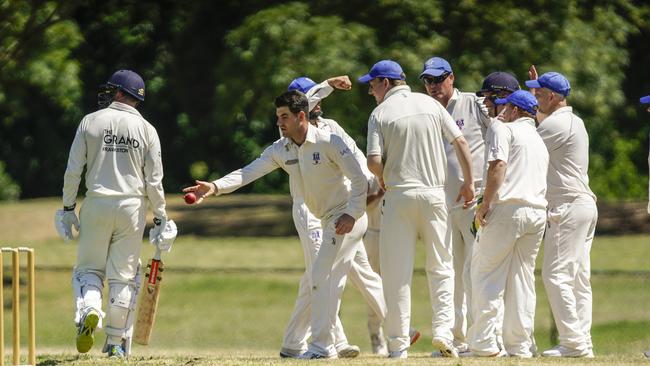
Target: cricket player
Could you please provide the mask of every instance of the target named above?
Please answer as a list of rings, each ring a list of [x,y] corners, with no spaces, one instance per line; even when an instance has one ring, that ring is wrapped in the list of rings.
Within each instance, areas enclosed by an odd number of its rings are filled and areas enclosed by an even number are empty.
[[[148,200],[153,212],[155,225],[149,236],[154,243],[162,243],[162,233],[169,227],[165,206],[160,142],[155,128],[135,108],[145,97],[145,83],[139,75],[129,70],[119,70],[112,75],[106,85],[112,90],[112,102],[108,107],[85,116],[78,127],[69,155],[63,188],[63,210],[57,212],[55,223],[59,232],[66,241],[73,238],[73,225],[79,232],[78,254],[72,277],[76,308],[75,319],[78,329],[76,344],[79,353],[87,353],[94,344],[94,331],[102,326],[102,319],[106,316],[105,324],[106,342],[103,349],[109,357],[124,358],[129,355],[139,285],[139,261]],[[75,211],[77,194],[84,166],[86,170],[85,179],[87,193],[78,219]],[[102,294],[105,279],[109,284],[109,299],[106,314],[102,310]],[[165,242],[169,246],[159,249],[168,251],[172,243]]]
[[[499,71],[488,74],[484,80],[481,89],[475,93],[476,95],[483,98],[483,103],[487,109],[490,120],[490,126],[485,133],[485,141],[492,140],[496,129],[502,122],[497,118],[505,109],[505,105],[498,105],[494,103],[497,98],[506,98],[507,96],[520,89],[519,83],[515,76],[510,73]],[[466,256],[463,276],[466,295],[466,301],[468,309],[467,314],[467,330],[472,323],[471,294],[471,251]],[[502,325],[503,327],[503,302],[502,296],[498,308],[495,329],[495,334],[498,347],[503,350]],[[484,164],[482,181],[485,182],[488,169],[488,152],[485,148],[483,160]]]
[[[506,353],[518,357],[532,357],[535,298],[534,272],[535,260],[543,235],[546,222],[546,177],[548,166],[548,153],[542,140],[536,132],[533,117],[537,108],[537,102],[534,96],[526,91],[518,90],[503,99],[495,99],[496,105],[505,104],[506,108],[500,117],[505,123],[495,125],[494,136],[487,141],[488,160],[489,164],[482,204],[477,208],[476,217],[480,224],[472,255],[471,270],[473,322],[468,333],[471,355],[496,357],[507,354],[498,348],[495,332],[498,310],[503,295],[504,303],[503,340]]]
[[[280,353],[282,357],[296,357],[305,352],[310,334],[310,297],[309,274],[321,243],[322,233],[320,222],[308,209],[301,195],[293,195],[293,216],[295,227],[299,234],[305,255],[306,271],[300,287],[295,307],[285,333],[282,349]],[[387,354],[384,336],[381,327],[386,314],[386,309],[380,277],[371,267],[363,244],[358,250],[354,257],[348,279],[360,292],[368,306],[368,327],[374,354]],[[366,158],[354,141],[335,120],[322,118],[321,100],[329,96],[334,89],[349,90],[352,84],[346,75],[327,79],[318,85],[307,77],[296,78],[289,85],[288,90],[298,90],[306,94],[310,102],[309,123],[318,128],[341,137],[350,149],[364,171],[372,186],[378,186],[374,177],[366,168]],[[349,344],[338,318],[335,330],[336,348],[339,357],[356,357],[360,351],[357,346]],[[376,206],[377,192],[374,200],[370,204]]]
[[[643,104],[647,105],[647,107],[646,111],[650,114],[650,95],[645,96],[640,98],[640,103]],[[650,215],[650,180],[649,182],[649,201],[647,210]],[[650,358],[650,350],[644,352],[644,356],[647,358]],[[649,168],[650,166],[650,154],[649,152],[648,160]]]
[[[526,86],[533,89],[540,110],[546,117],[538,123],[537,130],[548,150],[550,162],[548,170],[546,198],[548,202],[547,215],[548,223],[544,243],[545,248],[542,269],[542,277],[558,331],[559,345],[541,353],[544,357],[594,357],[590,332],[592,321],[592,292],[590,282],[590,255],[597,219],[596,197],[589,187],[588,167],[589,163],[589,138],[584,123],[581,118],[574,114],[566,99],[570,92],[570,85],[565,76],[556,72],[548,72],[538,78],[534,75],[533,80],[526,81]]]
[[[646,111],[650,113],[650,95],[640,98],[640,102],[641,104],[645,104],[648,106],[647,107]],[[649,202],[647,210],[650,215],[650,180],[649,182]],[[650,154],[649,152],[648,160],[649,168],[650,166]]]
[[[322,241],[311,270],[311,341],[306,352],[299,358],[311,359],[339,357],[335,346],[335,330],[340,299],[354,256],[359,250],[367,224],[365,210],[368,179],[364,174],[352,151],[339,136],[329,133],[310,124],[308,120],[308,98],[302,93],[296,90],[285,92],[276,99],[277,124],[284,136],[263,152],[262,156],[245,168],[230,174],[230,183],[223,178],[214,182],[197,181],[197,185],[183,190],[195,192],[199,204],[206,196],[231,192],[234,187],[238,187],[280,167],[293,177],[292,194],[302,194],[308,210],[320,221],[322,228]]]
[[[645,97],[640,97],[642,98],[638,100],[641,104],[645,104],[647,108],[646,110],[649,114],[650,112],[650,95],[646,95]],[[648,184],[648,212],[650,215],[650,181]],[[643,354],[646,358],[650,358],[650,350],[643,352]],[[650,153],[648,153],[648,165],[650,168]]]
[[[346,143],[353,150],[355,157],[366,173],[367,163],[366,158],[357,147],[353,139],[333,120],[323,119],[318,114],[322,114],[321,101],[332,93],[333,88],[337,86],[335,77],[318,84],[314,83],[311,79],[302,77],[294,80],[288,89],[297,88],[308,96],[310,104],[310,123],[318,127],[323,128],[342,137]],[[385,190],[379,185],[378,179],[368,172],[373,178],[369,185],[366,213],[368,218],[368,227],[363,239],[368,261],[374,273],[380,274],[379,247],[379,238],[381,218],[381,210],[380,203]],[[384,355],[388,354],[385,337],[381,326],[385,317],[385,310],[381,316],[370,298],[368,304],[368,328],[370,336],[372,349],[374,354]],[[363,275],[363,271],[355,270],[356,262],[360,259],[358,254],[353,264],[353,268],[349,275],[349,279],[357,288],[357,277],[363,278],[368,276],[359,276],[356,272]],[[417,329],[412,328],[409,330],[410,344],[412,345],[418,340],[421,334]],[[368,293],[360,289],[362,294]],[[313,119],[318,116],[318,120]],[[383,291],[381,297],[383,298]]]
[[[476,195],[481,188],[483,172],[485,163],[484,150],[484,137],[490,122],[487,109],[483,103],[483,98],[479,97],[474,93],[461,92],[454,87],[455,75],[448,61],[439,57],[432,57],[425,62],[420,77],[424,84],[428,95],[445,107],[454,120],[469,145],[472,156],[472,170]],[[470,230],[475,211],[475,203],[466,209],[463,202],[455,201],[458,192],[463,183],[462,170],[454,150],[454,146],[450,144],[444,144],[447,161],[447,172],[445,184],[445,193],[447,201],[448,213],[448,229],[451,233],[454,270],[455,275],[454,296],[455,321],[453,329],[454,339],[454,345],[459,352],[467,352],[466,330],[468,323],[467,315],[468,291],[469,281],[465,277],[466,271],[464,267],[469,266],[474,238]]]
[[[425,245],[427,278],[429,283],[430,297],[433,314],[432,324],[433,344],[445,356],[457,356],[451,331],[454,322],[453,305],[453,284],[454,276],[450,237],[447,228],[447,211],[444,188],[446,171],[446,161],[444,150],[445,141],[454,145],[464,178],[458,198],[464,198],[467,205],[472,201],[474,194],[470,151],[467,142],[449,114],[440,103],[421,93],[412,93],[405,81],[405,76],[400,65],[392,60],[382,60],[375,64],[366,75],[359,78],[360,82],[369,84],[369,94],[373,95],[378,105],[369,117],[368,138],[368,167],[380,180],[382,186],[386,188],[383,204],[380,238],[380,266],[388,312],[384,328],[388,338],[389,358],[406,358],[409,345],[410,305],[410,289],[416,240],[419,236]]]

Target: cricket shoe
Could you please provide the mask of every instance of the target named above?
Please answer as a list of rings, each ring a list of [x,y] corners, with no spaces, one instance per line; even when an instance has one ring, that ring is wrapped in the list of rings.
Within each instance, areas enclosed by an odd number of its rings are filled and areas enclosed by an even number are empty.
[[[583,350],[579,350],[567,347],[560,345],[554,347],[541,353],[542,357],[586,357],[590,356],[590,350],[588,349]],[[593,357],[593,352],[591,352],[591,356]]]
[[[298,359],[304,352],[302,351],[294,350],[282,347],[280,352],[279,354],[281,358],[291,358]]]
[[[309,350],[296,358],[301,359],[309,359],[307,360],[314,359],[333,359],[337,358],[337,354],[333,355],[329,356],[330,355],[323,355]]]
[[[84,318],[83,323],[79,325],[78,329],[78,333],[76,339],[76,348],[79,353],[87,353],[92,347],[94,343],[94,332],[97,327],[100,318],[98,312],[94,310],[90,310]]]
[[[399,359],[407,359],[408,357],[408,353],[406,349],[399,351],[393,351],[389,352],[388,358]]]
[[[357,346],[348,344],[336,350],[339,358],[356,358],[360,353],[360,348]]]
[[[382,335],[378,334],[371,334],[370,338],[371,340],[371,345],[373,354],[382,355],[382,356],[386,356],[388,355],[388,351],[387,347],[386,342]]]
[[[415,344],[418,340],[420,338],[421,334],[418,330],[414,328],[410,328],[409,332],[410,344],[411,345]]]
[[[432,341],[432,345],[440,351],[442,357],[447,357],[456,358],[458,357],[458,353],[452,342],[445,339],[439,337],[435,337]]]
[[[647,358],[650,358],[650,350],[644,352],[644,356]]]
[[[123,347],[120,345],[108,345],[108,357],[111,359],[116,359],[125,360],[126,358],[126,354]]]

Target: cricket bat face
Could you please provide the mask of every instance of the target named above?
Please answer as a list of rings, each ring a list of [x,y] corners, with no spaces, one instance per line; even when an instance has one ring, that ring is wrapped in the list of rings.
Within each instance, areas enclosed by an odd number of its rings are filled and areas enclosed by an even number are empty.
[[[138,306],[138,310],[134,334],[134,341],[139,344],[144,345],[149,344],[150,337],[153,329],[158,303],[160,288],[160,282],[162,278],[163,264],[160,259],[152,258],[148,265],[148,269],[143,280],[143,284],[141,288],[141,295]]]

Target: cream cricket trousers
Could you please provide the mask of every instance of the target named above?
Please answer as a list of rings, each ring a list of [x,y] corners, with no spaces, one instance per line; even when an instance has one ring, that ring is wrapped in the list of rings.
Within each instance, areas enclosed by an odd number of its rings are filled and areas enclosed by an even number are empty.
[[[302,244],[306,270],[301,279],[297,299],[283,339],[283,348],[296,351],[303,352],[307,350],[307,342],[311,334],[311,277],[312,265],[315,259],[322,241],[321,237],[322,233],[321,222],[311,214],[304,203],[296,201],[293,206],[293,219]],[[378,320],[377,329],[382,325],[386,312],[386,308],[383,296],[383,288],[380,277],[370,267],[364,247],[360,245],[354,257],[351,269],[348,275],[349,279],[360,292],[368,305],[369,315]],[[341,323],[337,316],[335,331],[335,347],[338,349],[349,344]]]
[[[384,286],[384,293],[388,310],[384,328],[388,341],[388,348],[390,352],[405,350],[410,346],[409,334],[411,310],[411,286],[414,262],[416,241],[420,237],[425,248],[426,262],[425,267],[429,289],[429,295],[433,314],[432,321],[432,333],[434,338],[443,338],[450,341],[454,338],[451,331],[454,321],[453,298],[454,276],[451,242],[447,228],[447,212],[444,190],[435,188],[414,188],[410,189],[390,189],[385,193],[380,236],[380,251],[381,275]]]
[[[479,229],[473,250],[471,269],[473,322],[469,330],[469,347],[474,354],[485,356],[499,352],[495,332],[502,294],[504,303],[503,340],[505,349],[511,356],[532,357],[534,319],[536,300],[534,270],[536,258],[544,232],[546,221],[546,210],[525,205],[504,203],[495,205],[487,217],[487,224]]]
[[[86,197],[80,210],[80,228],[77,259],[72,278],[73,292],[75,303],[75,323],[79,323],[91,307],[102,314],[102,294],[104,279],[109,283],[109,287],[113,284],[124,284],[134,289],[128,301],[134,306],[139,287],[138,278],[140,252],[146,220],[146,205],[144,197],[115,198],[107,197]],[[107,330],[112,328],[123,329],[124,323],[111,318],[110,313],[105,322]],[[127,353],[130,353],[130,339],[133,329],[131,324],[127,324]]]
[[[585,195],[577,198],[571,202],[549,204],[548,215],[548,227],[544,241],[544,254],[542,270],[542,277],[558,331],[560,345],[577,350],[593,349],[590,332],[592,321],[592,292],[590,282],[590,253],[598,215],[595,201],[592,197]]]
[[[146,223],[146,205],[144,197],[115,198],[105,197],[86,197],[80,210],[80,227],[77,261],[75,271],[91,271],[100,273],[109,281],[129,283],[133,281],[138,270],[141,246]]]
[[[351,232],[344,235],[336,235],[335,223],[342,213],[336,213],[320,221],[323,227],[323,240],[313,265],[311,273],[311,327],[312,337],[307,350],[315,353],[328,356],[333,356],[337,354],[335,346],[335,332],[341,296],[356,253],[363,246],[362,239],[367,227],[367,218],[365,214],[357,220]]]
[[[467,342],[466,337],[467,328],[471,321],[471,313],[468,309],[471,302],[471,285],[470,274],[471,256],[474,239],[475,239],[470,230],[470,226],[474,218],[476,204],[471,207],[463,210],[462,206],[449,208],[449,216],[448,228],[450,231],[452,246],[454,273],[455,273],[454,286],[454,301],[455,319],[454,326],[452,330],[454,337],[454,345],[457,347],[465,346]]]
[[[368,227],[363,239],[368,261],[372,272],[378,276],[381,274],[380,269],[379,240],[381,220],[381,201],[383,200],[379,199],[367,206]],[[376,311],[368,302],[368,331],[372,338],[373,334],[382,339],[384,338],[382,327],[386,314],[386,308],[385,301],[382,301],[383,306],[381,312]],[[380,295],[382,300],[384,299],[383,288],[383,284]]]

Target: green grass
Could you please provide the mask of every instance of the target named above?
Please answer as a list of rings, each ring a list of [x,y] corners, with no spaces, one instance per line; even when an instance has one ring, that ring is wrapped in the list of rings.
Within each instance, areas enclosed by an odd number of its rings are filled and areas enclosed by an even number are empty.
[[[280,360],[277,356],[285,326],[291,312],[302,270],[302,254],[297,237],[208,237],[185,235],[179,237],[172,251],[163,257],[166,267],[158,314],[150,346],[134,346],[133,364],[199,365],[302,364],[295,361]],[[422,331],[423,337],[411,350],[405,365],[436,364],[444,365],[513,364],[564,364],[619,365],[645,362],[640,353],[650,347],[650,276],[643,274],[613,274],[599,271],[642,271],[648,269],[650,235],[597,237],[592,252],[594,299],[594,323],[592,332],[597,358],[593,360],[435,360],[430,358],[430,318],[425,277],[422,271],[424,260],[423,251],[419,248],[413,282],[412,325]],[[51,223],[53,212],[58,206],[57,200],[35,200],[0,206],[0,219],[9,218],[22,225],[12,225],[13,229],[0,234],[0,245],[28,245],[36,248],[37,278],[37,345],[40,365],[70,364],[83,365],[108,364],[100,353],[103,336],[99,335],[95,346],[89,355],[77,356],[74,347],[75,330],[72,320],[73,307],[70,274],[76,255],[76,244],[65,244],[57,238]],[[341,316],[349,341],[361,346],[363,358],[356,360],[335,362],[342,365],[389,364],[388,360],[372,357],[366,327],[366,308],[359,294],[350,284],[344,294]],[[536,339],[539,349],[550,347],[551,317],[542,283],[538,277],[537,287]],[[11,328],[10,295],[5,286],[5,329]],[[143,261],[151,256],[154,247],[145,243],[143,247]],[[5,343],[6,352],[11,352],[10,333],[7,329]],[[23,341],[27,331],[23,323]]]

